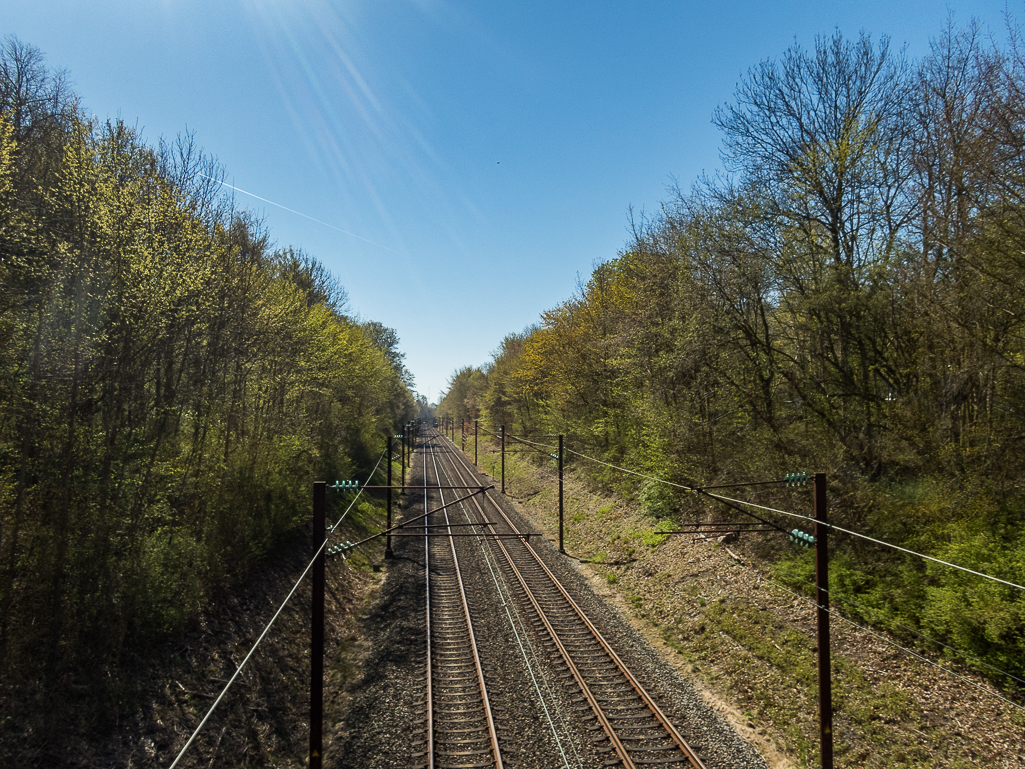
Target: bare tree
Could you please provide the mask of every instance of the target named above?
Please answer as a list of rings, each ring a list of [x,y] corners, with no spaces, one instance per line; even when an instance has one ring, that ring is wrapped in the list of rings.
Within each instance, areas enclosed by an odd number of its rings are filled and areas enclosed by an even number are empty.
[[[158,166],[161,176],[175,187],[183,196],[188,210],[208,227],[223,218],[231,208],[231,202],[223,193],[224,188],[222,183],[227,175],[225,170],[215,158],[205,153],[198,145],[194,132],[186,132],[169,141],[162,138],[158,141],[157,152]]]
[[[48,127],[54,120],[65,122],[74,115],[77,108],[77,100],[70,89],[65,70],[51,71],[45,65],[45,58],[39,49],[24,43],[14,36],[7,36],[0,46],[0,111],[7,112],[14,129],[14,138],[19,143],[27,143]]]
[[[751,343],[771,344],[778,366],[804,403],[824,421],[862,465],[876,468],[879,412],[905,367],[900,358],[907,351],[899,344],[901,303],[892,299],[893,273],[906,258],[906,236],[916,208],[910,185],[915,135],[908,111],[914,83],[903,55],[892,55],[885,37],[877,47],[865,33],[851,43],[838,32],[829,38],[819,37],[811,53],[794,44],[779,62],[766,61],[751,69],[737,86],[735,103],[717,108],[713,120],[725,133],[723,159],[729,170],[740,174],[740,183],[722,188],[720,202],[742,212],[742,224],[750,231],[762,230],[757,239],[764,254],[744,270],[763,288],[771,282],[774,291],[752,295],[758,302],[772,301],[787,321],[773,323],[770,335],[751,336]],[[738,209],[738,190],[748,202]]]
[[[833,261],[855,268],[872,260],[881,235],[883,245],[888,245],[905,220],[896,209],[908,177],[908,152],[911,139],[906,109],[913,89],[909,69],[902,55],[891,55],[886,37],[875,47],[867,34],[850,43],[838,32],[828,39],[818,37],[813,53],[793,45],[780,62],[766,61],[751,69],[737,86],[735,104],[718,107],[712,120],[724,133],[724,164],[763,189],[777,208],[776,213],[799,225],[813,238],[824,236]]]

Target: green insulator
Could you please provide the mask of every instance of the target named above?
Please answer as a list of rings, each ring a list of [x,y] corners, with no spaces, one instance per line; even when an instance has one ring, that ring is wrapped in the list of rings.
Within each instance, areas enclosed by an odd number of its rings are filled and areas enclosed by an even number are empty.
[[[798,529],[793,529],[790,533],[789,540],[794,543],[804,547],[810,547],[814,545],[815,541],[815,537]]]

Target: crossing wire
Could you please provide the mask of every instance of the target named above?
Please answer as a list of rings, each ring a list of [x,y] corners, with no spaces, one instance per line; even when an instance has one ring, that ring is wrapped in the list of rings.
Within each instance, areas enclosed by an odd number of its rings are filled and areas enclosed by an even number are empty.
[[[831,590],[827,590],[831,598],[841,603],[858,608],[864,613],[875,612],[882,619],[874,621],[878,623],[884,622],[951,652],[958,657],[971,661],[975,665],[983,667],[1000,674],[1025,687],[1025,680],[1013,674],[986,662],[975,655],[964,651],[929,636],[914,628],[894,620],[887,618],[881,610],[866,606],[847,596]]]
[[[857,623],[831,608],[821,607],[813,600],[795,591],[775,580],[762,574],[751,567],[741,564],[741,566],[782,591],[787,593],[815,608],[824,608],[827,613],[853,627],[871,635],[895,648],[924,662],[970,685],[988,696],[1002,701],[1019,711],[1025,712],[1025,707],[975,681],[929,659],[916,651],[907,648],[893,640],[869,628]],[[950,647],[923,634],[916,633],[924,638],[952,650],[965,657],[972,657],[953,647]],[[840,594],[825,589],[825,592],[831,597],[841,602],[854,603]],[[1017,681],[1022,681],[1012,674],[980,661],[985,666]],[[813,583],[807,581],[803,583],[813,588],[818,587]],[[906,628],[914,632],[912,628]]]
[[[173,762],[169,765],[168,769],[174,769],[178,764],[205,725],[216,708],[240,674],[288,603],[312,568],[316,560],[322,553],[328,542],[326,537],[289,593],[263,630],[252,647],[222,690]],[[341,517],[331,529],[336,528],[344,519],[364,491],[361,487]],[[385,456],[383,451],[374,469],[368,478],[372,479]]]
[[[676,483],[614,465],[574,451],[570,449],[564,449],[568,452],[585,459],[629,474],[688,491],[698,492],[721,501],[745,515],[749,516],[785,534],[790,534],[785,529],[778,525],[739,507],[727,498],[713,494],[699,487]]]
[[[974,665],[982,667],[1006,677],[1025,687],[1025,680],[1011,673],[986,662],[975,655],[945,643],[926,634],[915,628],[888,617],[882,610],[862,604],[850,597],[833,589],[822,589],[831,599],[846,605],[855,607],[865,614],[874,612],[879,619],[873,620],[874,624],[887,624],[951,652],[957,657],[971,661]],[[762,579],[806,601],[810,600],[807,595],[801,595],[779,582],[740,562],[740,566],[752,572]],[[805,579],[793,581],[800,582],[799,586],[808,589],[812,594],[819,588],[815,582]]]

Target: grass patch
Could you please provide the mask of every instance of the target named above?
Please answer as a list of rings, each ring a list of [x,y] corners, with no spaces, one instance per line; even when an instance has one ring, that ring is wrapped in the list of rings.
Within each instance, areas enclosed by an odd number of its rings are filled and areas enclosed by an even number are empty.
[[[699,620],[691,625],[682,616],[676,626],[663,628],[664,641],[691,662],[720,653],[724,638],[731,652],[717,661],[722,677],[719,681],[748,713],[758,713],[759,721],[780,736],[783,748],[797,758],[800,766],[816,766],[818,759],[817,715],[818,679],[814,639],[793,627],[777,623],[748,601],[710,601]],[[887,680],[876,681],[849,659],[833,655],[832,685],[836,741],[834,746],[837,765],[875,767],[965,767],[974,765],[956,742],[952,742],[946,733],[930,727],[921,706],[913,696]]]

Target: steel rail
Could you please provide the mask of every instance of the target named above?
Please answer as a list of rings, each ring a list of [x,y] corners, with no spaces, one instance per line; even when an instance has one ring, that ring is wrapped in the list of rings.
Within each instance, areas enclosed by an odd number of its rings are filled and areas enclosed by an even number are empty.
[[[541,558],[528,541],[523,541],[523,547],[599,645],[682,754],[694,769],[705,769],[703,762],[690,746],[597,628]],[[559,651],[563,659],[610,740],[624,766],[628,768],[636,766],[610,720],[585,681],[581,672],[572,660],[570,654],[552,626],[539,602],[501,539],[496,538],[495,542],[504,554],[510,567]],[[497,502],[488,492],[482,494],[490,502],[509,528],[516,532],[516,528]],[[462,480],[470,469],[465,459],[460,456],[458,465],[452,462]],[[481,517],[486,517],[479,500],[474,497],[472,501]]]
[[[598,721],[623,765],[627,769],[635,769],[635,765],[631,759],[625,746],[601,706],[570,651],[565,645],[558,632],[552,624],[550,618],[514,561],[512,554],[499,542],[499,546],[509,567],[521,589],[558,651],[579,689]],[[457,476],[462,477],[465,472],[454,461],[453,468]],[[483,513],[483,508],[478,502],[476,506],[479,513]]]
[[[443,510],[446,522],[440,526],[448,528],[448,544],[453,566],[453,577],[459,592],[461,609],[469,642],[469,649],[472,659],[490,744],[490,749],[496,769],[504,769],[500,746],[474,629],[455,543],[455,535],[452,531],[447,510]],[[434,467],[434,472],[440,483],[441,475],[437,463],[437,453],[433,445],[425,444],[423,454],[424,503],[426,508],[428,504],[427,492],[437,489],[444,506],[444,492],[436,486],[427,485],[428,472],[427,461],[429,456]],[[434,537],[426,533],[427,524],[425,518],[425,550],[429,550]],[[434,766],[434,754],[437,749],[437,741],[432,738],[430,742],[431,749],[431,766]],[[434,699],[428,701],[428,711],[433,710]],[[429,689],[432,683],[428,682]]]
[[[427,518],[426,513],[423,518],[424,530],[424,561],[426,600],[426,636],[427,664],[426,683],[427,705],[427,727],[426,732],[428,769],[435,769],[434,761],[435,753],[434,738],[433,687],[432,650],[430,578],[430,537],[427,531]],[[427,484],[426,461],[424,457],[424,468],[422,476],[424,483],[423,495],[424,499],[424,511],[429,510]]]

